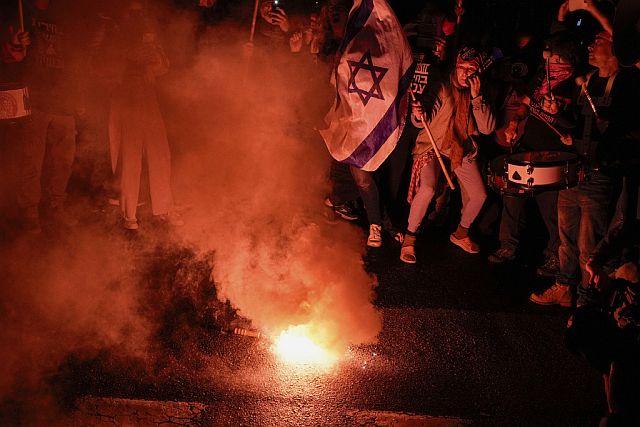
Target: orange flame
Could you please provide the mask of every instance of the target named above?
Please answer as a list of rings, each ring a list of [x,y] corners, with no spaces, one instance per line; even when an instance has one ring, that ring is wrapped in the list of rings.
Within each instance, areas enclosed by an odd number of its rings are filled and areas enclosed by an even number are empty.
[[[300,325],[296,326],[291,326],[286,330],[281,332],[274,342],[273,349],[280,359],[286,363],[300,365],[316,365],[329,366],[334,364],[337,360],[337,354],[328,349],[323,347],[311,334],[307,325]]]

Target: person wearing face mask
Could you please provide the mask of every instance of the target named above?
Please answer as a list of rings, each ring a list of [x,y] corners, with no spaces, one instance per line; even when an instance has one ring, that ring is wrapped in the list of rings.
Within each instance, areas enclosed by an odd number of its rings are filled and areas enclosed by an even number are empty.
[[[574,89],[574,71],[579,59],[578,45],[567,32],[559,32],[551,36],[546,42],[544,63],[533,83],[528,95],[524,96],[512,119],[502,131],[506,142],[511,148],[511,152],[534,151],[568,151],[569,136],[571,131],[572,122],[563,118],[562,111],[568,109]],[[499,232],[500,248],[489,256],[489,261],[498,264],[515,259],[521,231],[521,221],[527,198],[504,195]],[[536,274],[547,277],[554,277],[558,269],[558,250],[559,240],[557,222],[557,203],[558,191],[548,190],[535,194],[535,200],[548,233],[547,244],[544,253],[546,261],[537,269]],[[551,114],[543,110],[543,104],[552,97],[558,100],[558,110]],[[562,138],[553,129],[567,136]]]
[[[468,235],[469,228],[478,214],[486,198],[485,187],[476,161],[477,147],[473,137],[480,134],[488,135],[494,130],[495,124],[494,114],[484,100],[481,91],[480,71],[484,62],[482,53],[471,47],[463,47],[457,55],[455,67],[446,80],[437,85],[432,85],[423,97],[413,102],[411,118],[414,126],[422,128],[421,117],[425,113],[424,118],[442,155],[450,160],[451,168],[462,188],[462,213],[460,222],[455,232],[451,234],[450,241],[469,253],[479,253],[479,247]],[[418,135],[412,154],[414,159],[408,197],[410,208],[407,229],[401,251],[400,258],[404,263],[416,263],[415,249],[416,233],[424,217],[435,192],[440,167],[424,128]]]
[[[558,223],[560,240],[559,255],[559,268],[555,285],[540,295],[532,294],[530,298],[535,303],[545,305],[559,304],[565,306],[572,305],[573,287],[577,287],[578,293],[589,286],[589,273],[586,265],[598,243],[606,234],[620,185],[620,177],[610,170],[606,153],[608,149],[626,135],[637,135],[640,122],[637,105],[640,78],[635,68],[621,69],[612,50],[612,35],[606,31],[600,31],[589,47],[589,63],[594,69],[578,81],[579,85],[574,96],[572,112],[576,121],[576,126],[572,136],[572,147],[581,159],[587,178],[575,187],[560,191],[558,199]],[[554,108],[553,101],[549,107]]]

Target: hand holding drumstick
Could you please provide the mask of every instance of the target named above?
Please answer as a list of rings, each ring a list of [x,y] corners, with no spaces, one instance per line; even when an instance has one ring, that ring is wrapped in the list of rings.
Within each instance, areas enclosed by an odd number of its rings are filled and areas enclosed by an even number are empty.
[[[552,115],[556,115],[559,111],[560,108],[557,99],[551,95],[551,96],[545,94],[542,100],[541,105],[542,110]],[[542,120],[557,134],[561,141],[565,145],[572,145],[572,139],[571,135],[566,135],[562,133],[550,123],[545,120]]]

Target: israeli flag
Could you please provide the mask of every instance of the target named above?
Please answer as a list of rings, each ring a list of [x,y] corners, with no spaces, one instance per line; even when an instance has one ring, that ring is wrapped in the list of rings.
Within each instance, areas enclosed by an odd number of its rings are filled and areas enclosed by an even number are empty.
[[[385,0],[356,0],[350,12],[345,35],[340,48],[341,56],[333,77],[336,88],[336,98],[332,108],[324,119],[328,128],[319,130],[330,153],[338,161],[369,171],[376,171],[396,146],[404,126],[408,105],[408,92],[414,69],[411,50],[405,35],[393,11]]]

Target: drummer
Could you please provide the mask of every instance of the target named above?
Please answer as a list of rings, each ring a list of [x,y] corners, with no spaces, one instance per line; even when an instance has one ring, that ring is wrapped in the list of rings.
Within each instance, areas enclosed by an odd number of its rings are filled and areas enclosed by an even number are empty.
[[[562,119],[561,114],[569,105],[574,87],[574,69],[580,58],[577,45],[567,32],[559,32],[553,34],[545,43],[542,65],[533,80],[528,96],[523,96],[514,116],[504,131],[505,140],[511,145],[511,152],[569,150],[571,122]],[[489,256],[489,262],[500,263],[514,260],[519,243],[521,223],[520,219],[527,199],[522,197],[515,197],[504,194],[502,214],[499,232],[500,248]],[[558,192],[550,190],[535,193],[535,199],[549,236],[544,254],[546,261],[535,271],[540,275],[553,277],[558,270],[558,260],[557,253],[559,242],[557,222],[557,202]],[[555,109],[548,112],[543,109],[553,97]]]

